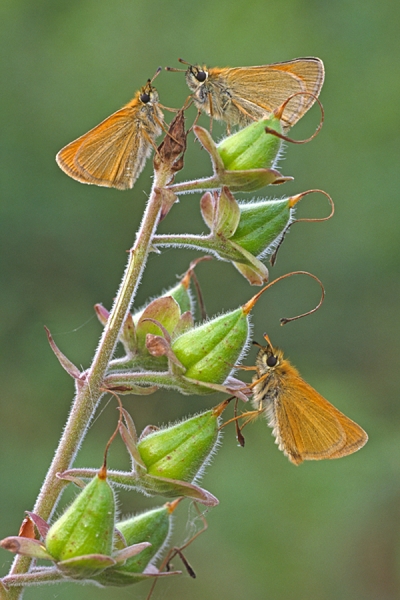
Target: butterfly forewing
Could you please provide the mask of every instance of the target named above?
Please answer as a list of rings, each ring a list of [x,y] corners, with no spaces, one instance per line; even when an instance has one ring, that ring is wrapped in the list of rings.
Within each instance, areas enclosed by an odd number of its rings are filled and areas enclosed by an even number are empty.
[[[339,458],[355,452],[364,446],[368,440],[368,436],[364,430],[356,423],[335,408],[334,406],[337,416],[346,435],[346,441],[343,446],[332,453],[328,458]]]
[[[139,169],[135,168],[138,159],[141,139],[138,131],[140,124],[133,121],[130,108],[125,108],[116,112],[86,134],[62,149],[57,156],[57,163],[73,177],[83,182],[123,189],[133,186],[132,174]]]
[[[144,167],[145,162],[155,144],[155,140],[162,132],[163,115],[159,102],[157,90],[152,86],[152,80],[148,80],[147,84],[137,92],[135,96],[129,103],[82,136],[64,147],[58,154],[56,158],[58,164],[69,176],[81,182],[120,189],[132,188],[134,183]],[[161,71],[158,69],[155,76]]]
[[[299,377],[295,389],[282,389],[277,397],[276,418],[277,430],[280,436],[282,448],[288,455],[291,460],[297,464],[305,460],[318,460],[331,457],[332,453],[342,448],[346,442],[346,434],[336,414],[329,410],[330,404],[317,392]]]
[[[288,98],[291,94],[301,91],[305,91],[305,88],[301,81],[285,73],[277,71],[264,71],[264,74],[260,68],[260,72],[244,73],[240,80],[233,81],[231,86],[234,93],[234,98],[233,102],[241,107],[250,115],[257,119],[264,118],[268,116]],[[301,110],[305,102],[304,97],[299,95],[294,97],[288,104],[283,112],[282,119],[288,126],[293,125],[300,117],[305,110]]]
[[[309,58],[263,66],[243,68],[227,69],[226,77],[238,103],[242,100],[252,103],[269,113],[284,103],[290,96],[299,92],[307,92],[307,94],[294,96],[284,110],[282,119],[289,126],[293,126],[307,111],[315,101],[314,97],[319,95],[324,79],[324,70],[322,60]],[[247,110],[251,115],[251,110]]]
[[[77,154],[75,161],[89,176],[95,179],[97,184],[108,185],[122,189],[132,187],[134,172],[140,173],[139,164],[143,143],[148,147],[145,158],[150,150],[150,146],[147,140],[142,140],[140,133],[141,124],[133,120],[129,113],[129,109],[122,109],[107,119],[105,130],[100,130],[94,138],[90,137],[82,143]]]
[[[270,65],[273,69],[288,73],[302,81],[308,93],[318,96],[323,85],[325,72],[323,63],[319,58],[309,57],[307,58],[301,58],[290,61],[283,62]],[[311,98],[308,101],[312,103],[315,101]]]

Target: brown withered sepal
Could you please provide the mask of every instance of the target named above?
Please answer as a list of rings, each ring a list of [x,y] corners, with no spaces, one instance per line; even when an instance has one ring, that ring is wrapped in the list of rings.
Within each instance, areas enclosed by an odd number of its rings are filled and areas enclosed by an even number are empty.
[[[187,131],[185,129],[185,124],[184,111],[181,109],[174,118],[169,127],[168,132],[161,143],[158,147],[158,151],[154,157],[154,165],[156,170],[160,169],[162,165],[169,168],[172,174],[176,173],[182,169],[184,164],[184,154],[186,150]],[[173,175],[172,176],[170,183],[172,183]]]

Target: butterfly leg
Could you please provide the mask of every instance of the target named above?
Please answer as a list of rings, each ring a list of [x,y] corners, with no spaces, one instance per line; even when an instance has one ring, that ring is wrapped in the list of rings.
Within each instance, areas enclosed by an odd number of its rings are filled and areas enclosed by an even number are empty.
[[[156,122],[162,129],[165,133],[167,135],[176,143],[179,144],[181,143],[177,140],[170,134],[168,129],[167,128],[165,121],[163,121],[161,122],[154,114],[154,119]],[[158,154],[158,152],[154,143],[153,146],[156,150]],[[175,112],[179,112],[178,110]]]
[[[197,114],[191,126],[188,131],[188,133],[192,131],[194,126],[196,125],[201,114],[201,112],[202,111],[198,110]],[[194,141],[197,141],[197,137],[196,140]]]
[[[244,115],[249,119],[252,121],[257,121],[260,119],[258,119],[249,113],[238,103],[233,99],[231,101],[234,106]]]
[[[212,130],[213,114],[213,108],[212,97],[210,93],[208,93],[209,106],[210,114],[210,126],[209,130],[210,134],[212,134]]]

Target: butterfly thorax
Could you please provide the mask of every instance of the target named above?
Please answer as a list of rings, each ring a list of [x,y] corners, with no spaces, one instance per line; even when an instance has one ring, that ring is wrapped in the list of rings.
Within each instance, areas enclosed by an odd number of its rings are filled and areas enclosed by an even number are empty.
[[[286,378],[299,377],[298,371],[284,358],[282,350],[268,346],[259,351],[256,360],[257,373],[253,378],[253,404],[258,409],[266,409],[278,399],[280,391],[285,384]]]
[[[214,119],[221,120],[233,125],[239,123],[239,117],[232,119],[230,115],[232,107],[236,113],[237,109],[232,104],[232,95],[228,84],[222,74],[223,69],[214,68],[209,70],[205,67],[195,66],[191,66],[186,73],[186,79],[188,86],[193,93],[193,100],[198,109],[203,111]]]

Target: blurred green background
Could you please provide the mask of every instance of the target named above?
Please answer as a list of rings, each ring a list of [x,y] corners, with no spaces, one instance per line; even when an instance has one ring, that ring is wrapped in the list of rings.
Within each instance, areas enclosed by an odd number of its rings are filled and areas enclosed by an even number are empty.
[[[333,221],[295,224],[281,249],[272,278],[296,268],[308,270],[320,277],[326,286],[327,300],[317,314],[280,329],[278,317],[296,314],[313,306],[320,292],[311,280],[289,279],[267,293],[254,310],[254,339],[261,341],[265,330],[318,391],[366,429],[371,439],[362,451],[345,459],[292,466],[274,444],[271,432],[262,419],[247,429],[245,450],[237,447],[232,429],[225,432],[225,441],[202,483],[220,499],[220,505],[208,514],[209,528],[186,553],[197,574],[196,582],[185,576],[158,583],[154,598],[256,600],[393,600],[399,597],[400,410],[398,400],[399,202],[395,188],[399,160],[398,129],[400,88],[398,75],[400,4],[388,0],[374,1],[251,0],[184,2],[67,0],[2,0],[0,11],[2,82],[0,99],[2,120],[1,199],[1,385],[0,538],[17,532],[23,513],[32,507],[68,413],[74,386],[48,347],[42,325],[49,326],[58,345],[76,365],[89,366],[101,329],[91,307],[98,301],[110,308],[150,189],[151,165],[147,166],[132,191],[123,192],[78,184],[60,171],[53,159],[57,151],[127,102],[159,65],[178,66],[177,58],[219,66],[259,65],[313,54],[325,60],[326,80],[321,96],[327,118],[321,133],[310,145],[288,147],[280,170],[296,179],[281,188],[262,190],[260,195],[279,196],[321,187],[332,195],[337,209]],[[199,265],[198,272],[209,315],[243,304],[254,292],[230,264],[215,261]],[[124,400],[140,428],[148,423],[161,424],[213,405],[218,398],[182,397],[171,392]],[[137,298],[137,305],[174,283],[197,252],[169,250],[150,258]],[[146,584],[120,590],[65,585],[27,590],[26,599],[74,599],[146,598]],[[91,427],[76,464],[100,466],[104,446],[116,421],[115,407],[110,404]],[[159,230],[165,232],[205,231],[199,212],[198,195],[189,195],[173,208]],[[183,74],[162,72],[156,82],[163,104],[180,107],[187,95]],[[207,156],[190,140],[185,172],[179,178],[207,175],[210,169]],[[297,216],[327,215],[328,207],[322,195],[303,199]],[[127,513],[160,503],[133,493],[121,494],[121,511]],[[299,140],[312,132],[320,115],[315,107],[291,133]],[[111,466],[125,468],[128,464],[122,444],[116,443],[111,451]],[[173,540],[178,544],[185,538],[186,506],[181,505]],[[12,556],[1,549],[1,573],[6,574]],[[254,364],[254,348],[245,363]],[[225,129],[216,125],[214,132],[220,136]]]

